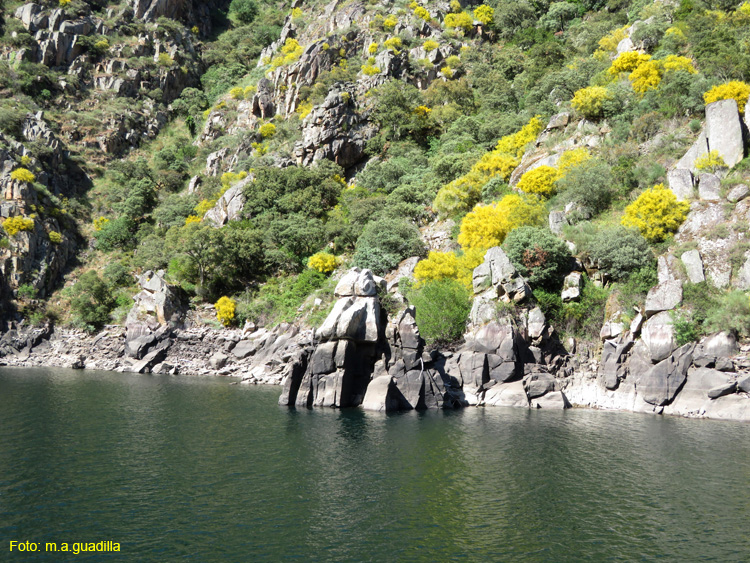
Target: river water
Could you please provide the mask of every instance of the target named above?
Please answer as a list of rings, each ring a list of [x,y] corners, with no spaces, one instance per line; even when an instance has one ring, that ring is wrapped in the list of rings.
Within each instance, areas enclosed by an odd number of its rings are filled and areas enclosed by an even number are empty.
[[[353,410],[288,410],[275,404],[281,388],[234,386],[229,380],[58,370],[0,370],[0,560],[5,561],[356,561],[748,561],[750,557],[750,425],[746,424],[583,410],[552,412],[497,408],[383,415]],[[120,553],[44,554],[44,542],[97,542],[107,540],[120,543]],[[9,553],[10,540],[40,542],[39,552]]]

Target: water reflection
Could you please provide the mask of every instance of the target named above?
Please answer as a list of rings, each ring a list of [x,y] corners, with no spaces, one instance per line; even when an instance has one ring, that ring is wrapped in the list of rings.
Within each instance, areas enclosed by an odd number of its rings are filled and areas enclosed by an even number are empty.
[[[278,388],[232,386],[222,380],[34,370],[0,370],[0,533],[4,537],[27,537],[50,541],[90,537],[120,540],[129,555],[122,560],[159,561],[189,558],[201,561],[300,559],[306,561],[374,560],[379,561],[468,561],[693,560],[744,561],[750,545],[745,529],[750,510],[748,425],[589,411],[541,412],[512,409],[470,409],[459,411],[387,414],[335,409],[293,410],[277,407]]]

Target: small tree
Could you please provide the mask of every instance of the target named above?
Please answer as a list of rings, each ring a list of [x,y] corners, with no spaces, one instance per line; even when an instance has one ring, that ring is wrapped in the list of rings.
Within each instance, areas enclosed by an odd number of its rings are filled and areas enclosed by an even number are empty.
[[[251,24],[258,14],[258,6],[254,0],[232,0],[229,7],[230,13],[233,13],[240,22],[244,24]]]
[[[71,301],[71,307],[78,321],[91,328],[99,327],[108,322],[110,313],[114,307],[115,301],[108,286],[99,276],[96,271],[90,270],[82,275],[71,290],[73,297]]]
[[[622,219],[622,225],[638,229],[646,240],[653,242],[658,242],[662,240],[669,234],[675,232],[686,218],[689,207],[688,201],[678,201],[674,193],[662,184],[658,184],[651,189],[645,191],[631,204],[625,209],[625,213]]]
[[[638,231],[621,227],[600,230],[594,237],[589,248],[589,255],[598,265],[600,269],[606,272],[616,281],[623,281],[636,271],[653,266],[654,262],[654,257],[647,242]]]

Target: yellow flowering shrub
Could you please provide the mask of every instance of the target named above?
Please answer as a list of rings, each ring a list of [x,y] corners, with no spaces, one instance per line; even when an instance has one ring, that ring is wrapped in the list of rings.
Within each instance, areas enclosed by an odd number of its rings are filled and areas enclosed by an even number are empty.
[[[652,188],[643,192],[635,201],[626,208],[621,222],[624,226],[637,228],[646,240],[653,242],[661,241],[669,234],[675,232],[686,218],[690,204],[686,201],[678,201],[674,193],[662,184],[658,184]]]
[[[227,172],[223,173],[221,177],[221,181],[223,188],[222,194],[227,189],[233,184],[237,182],[246,178],[248,174],[246,171],[242,171],[238,173],[231,172]]]
[[[650,60],[652,56],[632,51],[630,52],[623,52],[613,61],[610,67],[607,71],[611,76],[616,76],[624,72],[630,73],[643,63]]]
[[[517,185],[518,189],[526,193],[536,194],[547,198],[555,194],[555,183],[560,177],[560,173],[556,168],[546,165],[542,165],[526,172],[522,176]]]
[[[433,111],[429,107],[422,105],[416,107],[413,111],[414,114],[421,117],[428,117],[431,112]]]
[[[470,210],[480,199],[482,186],[493,177],[498,176],[507,181],[513,171],[518,165],[525,149],[526,145],[536,139],[543,126],[539,116],[535,116],[524,126],[517,133],[505,136],[498,141],[495,150],[485,153],[467,174],[451,182],[439,190],[433,206],[442,216]]]
[[[249,99],[256,93],[257,89],[257,87],[253,85],[252,85],[245,87],[243,93],[244,98]]]
[[[564,152],[557,164],[557,168],[560,172],[563,175],[573,168],[585,162],[592,157],[586,148],[581,147],[576,149]]]
[[[736,99],[740,113],[744,113],[745,105],[750,95],[750,85],[740,81],[730,81],[730,82],[715,86],[704,94],[704,102],[707,104],[726,99]]]
[[[421,6],[417,6],[414,10],[414,14],[425,21],[430,21],[431,17],[429,11],[423,7]]]
[[[386,30],[390,30],[394,28],[398,22],[398,21],[397,17],[393,14],[390,15],[384,19],[383,24],[383,28]]]
[[[691,74],[696,74],[697,72],[693,65],[693,61],[687,57],[675,55],[669,55],[661,62],[665,71],[685,71]]]
[[[378,74],[382,71],[378,67],[370,64],[365,64],[361,66],[361,69],[362,73],[368,76],[373,76]]]
[[[431,39],[427,39],[423,44],[423,47],[426,52],[430,52],[438,48],[440,44],[436,41]]]
[[[545,207],[537,198],[512,194],[504,196],[499,202],[488,205],[478,205],[462,220],[458,242],[464,250],[479,249],[487,249],[501,244],[509,232],[518,227],[528,225],[540,225],[544,222],[545,214]]]
[[[661,70],[657,61],[650,60],[644,62],[631,72],[628,77],[631,82],[634,91],[640,94],[644,94],[649,90],[658,88],[661,81]]]
[[[27,155],[23,155],[20,160],[21,165],[24,167],[28,167],[31,163],[31,157]]]
[[[694,165],[697,170],[702,171],[714,172],[718,169],[727,167],[727,166],[724,160],[717,150],[711,150],[711,151],[701,156],[695,160]]]
[[[374,55],[378,50],[379,45],[375,42],[372,42],[368,47],[368,52],[370,55]]]
[[[225,326],[229,326],[234,322],[236,307],[236,302],[232,299],[226,296],[222,296],[215,304],[217,319]]]
[[[50,241],[50,242],[56,245],[61,243],[62,241],[62,237],[61,233],[55,231],[51,231],[48,233],[48,237]]]
[[[240,87],[235,87],[231,89],[230,88],[229,94],[231,98],[236,100],[240,100],[244,99],[244,89]]]
[[[34,220],[29,217],[16,216],[7,218],[1,225],[9,236],[14,236],[21,231],[31,231],[34,227]]]
[[[34,174],[26,168],[21,167],[16,169],[11,172],[11,179],[20,182],[29,183],[33,183],[36,178]]]
[[[313,104],[309,100],[305,100],[300,103],[297,107],[297,112],[300,118],[300,119],[304,119],[309,115],[313,108]]]
[[[453,78],[453,70],[448,66],[444,66],[444,67],[440,69],[441,74],[446,78],[449,79]]]
[[[488,5],[482,4],[473,10],[474,19],[478,20],[484,25],[488,26],[494,24],[494,9]]]
[[[276,126],[272,123],[264,123],[259,129],[260,134],[263,139],[270,138],[274,136],[276,132]]]
[[[446,15],[444,22],[446,27],[458,30],[460,29],[467,33],[471,32],[473,28],[473,20],[470,14],[463,12],[458,13],[451,13]]]
[[[433,251],[429,252],[428,258],[419,262],[414,269],[414,274],[418,284],[431,280],[450,279],[457,280],[468,288],[472,287],[473,270],[484,261],[484,249],[473,249],[462,253],[460,257],[456,252],[445,252]]]
[[[613,97],[611,93],[606,88],[598,86],[591,86],[580,89],[576,91],[571,102],[574,109],[588,119],[596,119],[602,115],[605,102]]]
[[[199,216],[195,215],[191,215],[185,218],[185,225],[189,225],[193,223],[200,223],[202,219]]]
[[[623,26],[612,31],[599,40],[598,45],[599,49],[606,52],[613,52],[617,50],[617,47],[621,41],[627,37],[626,31],[629,26]]]
[[[296,7],[298,8],[293,8],[291,12],[291,17],[294,19],[302,18],[303,14],[301,8]]]
[[[402,46],[402,40],[398,37],[391,37],[383,42],[384,46],[395,54],[399,54],[399,50]]]
[[[108,218],[101,216],[93,221],[94,230],[97,232],[102,230],[103,227],[110,221]]]
[[[336,266],[336,257],[326,252],[318,252],[310,257],[308,260],[308,267],[322,273],[326,274],[332,272]]]
[[[205,199],[197,204],[194,209],[197,216],[202,218],[205,214],[207,212],[215,206],[217,199]]]

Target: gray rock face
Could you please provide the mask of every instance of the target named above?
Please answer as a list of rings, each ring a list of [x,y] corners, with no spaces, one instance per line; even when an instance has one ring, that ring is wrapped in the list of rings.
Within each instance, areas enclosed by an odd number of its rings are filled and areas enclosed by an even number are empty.
[[[473,286],[476,296],[472,305],[470,316],[472,324],[478,326],[495,319],[497,315],[497,301],[501,300],[507,303],[514,302],[518,303],[522,302],[530,295],[531,291],[523,277],[519,274],[503,250],[499,247],[492,247],[485,255],[484,262],[474,269],[473,276]]]
[[[709,149],[717,151],[730,169],[744,158],[744,146],[741,122],[736,100],[732,99],[725,99],[706,105],[706,127]]]
[[[691,364],[694,344],[688,344],[680,348],[636,379],[636,389],[646,402],[650,404],[660,406],[672,401],[677,393],[684,383],[687,377],[687,371]]]
[[[665,281],[659,284],[650,290],[646,298],[645,311],[646,315],[650,316],[663,311],[668,311],[673,309],[682,302],[682,282],[675,280],[673,281]]]
[[[720,332],[709,337],[702,345],[702,354],[710,357],[719,358],[727,358],[736,354],[739,350],[735,336],[733,334],[725,332]]]
[[[657,264],[658,283],[660,284],[669,281],[675,281],[677,280],[684,281],[684,276],[681,271],[678,259],[673,254],[669,253],[658,257]]]
[[[563,290],[561,296],[563,302],[579,301],[581,293],[582,277],[581,272],[573,272],[566,276],[563,283]]]
[[[692,283],[700,283],[705,281],[705,278],[702,259],[699,251],[697,249],[688,251],[682,254],[681,259],[683,264],[684,264],[688,279]]]
[[[242,213],[246,199],[243,193],[243,188],[253,179],[249,177],[235,185],[225,192],[217,202],[213,208],[206,212],[203,219],[218,228],[222,227],[230,221],[236,221],[242,218]]]
[[[750,193],[750,188],[745,184],[739,184],[730,190],[727,196],[727,200],[732,203],[736,203],[746,198]]]
[[[720,189],[721,191],[721,181],[719,177],[714,174],[705,173],[698,175],[698,191],[700,200],[713,201],[717,201],[721,200]]]
[[[739,379],[737,383],[737,388],[738,392],[750,393],[750,375],[743,378]]]
[[[566,218],[566,214],[562,211],[553,211],[550,212],[548,221],[550,230],[555,234],[559,236],[563,234],[563,228],[568,222]]]
[[[750,253],[745,253],[745,260],[741,268],[737,272],[732,281],[733,284],[737,289],[745,291],[750,289]]]
[[[672,317],[668,312],[662,312],[653,316],[646,322],[641,331],[642,339],[646,346],[653,362],[659,362],[667,358],[676,347]]]
[[[667,174],[667,181],[669,189],[674,193],[678,200],[686,200],[694,198],[694,190],[693,175],[689,169],[676,168],[671,170]]]

